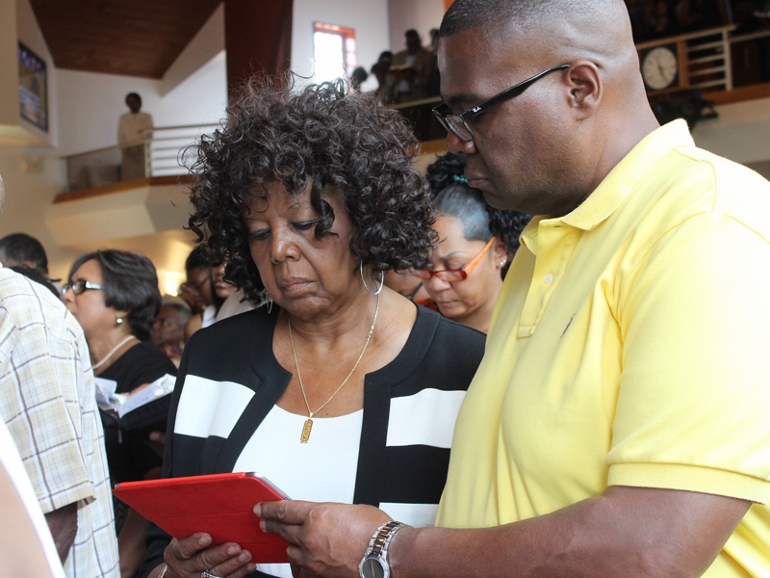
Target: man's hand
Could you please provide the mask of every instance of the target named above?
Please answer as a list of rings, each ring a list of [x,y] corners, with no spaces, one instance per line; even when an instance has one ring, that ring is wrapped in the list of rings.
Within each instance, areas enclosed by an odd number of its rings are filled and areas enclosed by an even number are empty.
[[[262,518],[261,527],[267,532],[279,534],[290,542],[288,553],[296,576],[322,575],[328,578],[352,578],[358,576],[358,566],[367,548],[372,535],[381,524],[391,519],[386,513],[374,507],[286,500],[257,504],[254,509],[255,514]],[[297,574],[297,566],[302,568]]]

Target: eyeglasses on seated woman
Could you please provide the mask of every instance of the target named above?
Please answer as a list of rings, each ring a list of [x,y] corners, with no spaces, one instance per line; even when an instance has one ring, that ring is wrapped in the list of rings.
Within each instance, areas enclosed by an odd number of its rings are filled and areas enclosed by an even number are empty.
[[[427,268],[436,239],[428,186],[411,162],[418,143],[402,115],[365,96],[350,94],[342,81],[294,90],[289,76],[284,89],[268,79],[254,79],[231,105],[220,129],[201,139],[193,172],[191,229],[204,239],[210,262],[226,262],[226,277],[255,304],[267,299],[271,304],[224,320],[196,333],[186,345],[173,398],[164,472],[167,477],[230,471],[259,471],[293,498],[377,505],[387,501],[400,520],[419,525],[432,524],[443,487],[456,412],[482,356],[484,336],[417,305],[384,285],[385,272]],[[223,546],[204,547],[194,538],[171,541],[159,531],[153,534],[141,575],[167,570],[170,576],[227,575],[255,570],[252,554],[228,553]],[[289,565],[258,564],[259,572],[291,577]]]

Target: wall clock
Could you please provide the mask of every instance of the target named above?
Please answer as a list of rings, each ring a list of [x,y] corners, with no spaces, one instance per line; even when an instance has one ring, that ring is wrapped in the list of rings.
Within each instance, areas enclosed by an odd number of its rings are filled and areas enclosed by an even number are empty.
[[[645,84],[649,90],[655,91],[665,89],[679,84],[679,64],[677,44],[669,44],[671,45],[658,46],[647,49],[642,52],[641,59],[641,71]]]

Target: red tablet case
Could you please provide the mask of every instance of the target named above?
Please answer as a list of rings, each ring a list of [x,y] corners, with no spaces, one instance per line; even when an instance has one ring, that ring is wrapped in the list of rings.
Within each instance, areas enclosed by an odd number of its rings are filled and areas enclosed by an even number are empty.
[[[177,539],[188,537],[195,532],[206,532],[212,536],[214,545],[226,542],[235,542],[252,554],[252,561],[256,563],[273,563],[288,562],[286,550],[288,542],[278,535],[264,533],[259,526],[260,519],[253,513],[253,507],[257,502],[288,499],[283,493],[257,474],[240,472],[120,483],[113,490],[113,494]]]

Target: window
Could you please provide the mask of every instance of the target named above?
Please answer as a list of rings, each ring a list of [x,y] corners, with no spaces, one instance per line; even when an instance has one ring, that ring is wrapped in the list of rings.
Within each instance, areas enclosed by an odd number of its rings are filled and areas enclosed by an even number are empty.
[[[341,77],[349,77],[356,65],[356,50],[355,33],[353,29],[331,24],[314,23],[314,82],[322,82],[332,80]]]

